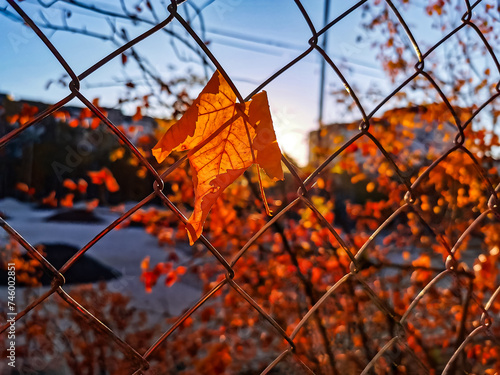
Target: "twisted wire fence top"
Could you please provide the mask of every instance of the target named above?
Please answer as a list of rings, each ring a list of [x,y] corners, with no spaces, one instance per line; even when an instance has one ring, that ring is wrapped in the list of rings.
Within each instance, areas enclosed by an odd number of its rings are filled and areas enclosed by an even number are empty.
[[[294,0],[310,30],[308,47],[258,86],[247,97],[243,97],[231,77],[209,48],[178,11],[184,1],[171,1],[168,7],[169,15],[145,32],[121,46],[80,74],[74,70],[35,22],[23,11],[23,4],[8,0],[9,4],[31,28],[59,62],[70,78],[67,96],[44,110],[27,123],[16,128],[0,138],[1,149],[25,131],[60,109],[76,98],[95,115],[139,161],[155,181],[151,193],[117,219],[77,252],[60,269],[56,269],[52,264],[4,219],[0,218],[0,225],[35,258],[52,278],[51,288],[33,301],[16,316],[16,320],[22,319],[36,307],[44,303],[53,294],[57,294],[66,302],[67,307],[83,317],[92,330],[100,332],[113,341],[134,365],[135,375],[147,371],[151,357],[166,341],[193,313],[222,289],[231,288],[253,309],[274,328],[274,334],[282,337],[288,346],[262,373],[269,373],[282,361],[292,355],[302,365],[303,373],[313,373],[295,352],[298,334],[322,307],[327,299],[349,283],[355,281],[374,305],[395,328],[394,334],[378,352],[374,352],[362,374],[370,373],[380,358],[399,345],[413,358],[418,373],[431,372],[407,344],[408,317],[434,285],[448,275],[455,276],[464,291],[469,290],[468,278],[471,274],[459,267],[456,257],[457,250],[465,237],[492,213],[499,215],[499,186],[495,186],[466,145],[466,129],[471,126],[473,119],[500,95],[500,85],[465,121],[452,105],[438,83],[426,69],[426,59],[438,47],[464,28],[469,28],[478,35],[500,74],[500,64],[492,48],[471,16],[480,2],[471,3],[466,0],[466,12],[462,15],[461,24],[427,50],[421,48],[410,27],[392,1],[385,0],[408,38],[409,44],[416,57],[414,72],[370,111],[365,109],[342,69],[319,43],[321,37],[368,1],[360,1],[317,31],[301,1]],[[64,274],[81,259],[83,255],[112,230],[124,222],[157,197],[185,224],[187,219],[166,194],[164,182],[188,157],[180,158],[160,174],[127,136],[107,118],[104,112],[81,92],[81,82],[112,60],[171,23],[177,23],[190,35],[204,54],[204,60],[208,61],[222,74],[234,91],[240,102],[248,101],[278,77],[315,51],[343,84],[361,118],[359,129],[334,152],[327,156],[307,178],[302,178],[299,168],[283,155],[282,161],[298,187],[298,191],[289,204],[268,220],[230,260],[203,234],[199,239],[225,270],[225,277],[177,319],[169,330],[158,335],[145,352],[141,353],[101,321],[99,314],[92,314],[66,291]],[[411,302],[403,315],[397,314],[373,289],[363,275],[364,263],[369,247],[375,243],[378,235],[402,213],[413,213],[437,238],[438,236],[414,206],[419,197],[418,187],[451,153],[463,152],[471,158],[487,189],[488,209],[471,222],[455,244],[446,247],[447,257],[443,271],[434,276]],[[284,328],[237,283],[237,263],[264,233],[282,220],[288,211],[300,204],[310,209],[324,228],[328,230],[351,261],[350,270],[313,303],[291,333]],[[322,173],[343,153],[350,152],[350,147],[363,139],[368,139],[377,146],[406,191],[405,202],[373,232],[366,242],[354,250],[318,209],[310,193]],[[375,115],[393,98],[418,78],[427,80],[433,87],[454,120],[455,142],[432,162],[416,179],[411,179],[372,132]],[[466,335],[447,363],[443,373],[451,371],[466,345],[479,335],[489,335],[495,339],[495,334],[490,328],[496,323],[489,311],[500,291],[498,284],[494,292],[485,304],[471,292],[471,298],[478,305],[482,315],[479,325]],[[2,328],[4,335],[9,326],[7,322]]]

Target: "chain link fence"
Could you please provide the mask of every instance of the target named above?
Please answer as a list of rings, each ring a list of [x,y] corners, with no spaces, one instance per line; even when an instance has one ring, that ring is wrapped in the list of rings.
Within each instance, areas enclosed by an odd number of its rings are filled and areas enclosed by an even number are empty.
[[[411,359],[410,373],[435,373],[408,344],[409,318],[416,307],[435,285],[448,276],[457,276],[461,290],[478,304],[482,313],[480,323],[472,331],[459,333],[460,340],[442,373],[455,373],[458,359],[463,353],[465,347],[479,336],[488,336],[497,343],[496,333],[492,328],[496,323],[490,310],[500,291],[499,284],[485,304],[475,297],[468,281],[474,274],[459,267],[456,258],[456,252],[464,238],[474,229],[479,227],[489,214],[500,215],[498,192],[479,163],[474,163],[487,188],[487,210],[481,213],[465,230],[455,245],[447,248],[448,255],[442,272],[435,274],[411,302],[403,315],[395,313],[365,279],[362,272],[366,251],[401,212],[417,212],[412,207],[419,198],[417,190],[422,181],[452,153],[463,152],[475,160],[473,155],[465,146],[466,130],[476,116],[500,96],[500,86],[496,85],[496,92],[474,111],[470,117],[463,121],[439,86],[425,69],[426,58],[438,47],[463,28],[469,28],[478,34],[500,72],[500,66],[497,57],[478,26],[472,20],[472,14],[479,1],[472,4],[465,0],[467,10],[462,17],[462,23],[426,52],[422,52],[409,27],[391,0],[385,0],[404,30],[418,59],[414,73],[379,103],[373,111],[368,113],[338,66],[318,42],[321,36],[367,1],[361,1],[319,30],[315,27],[303,5],[299,0],[294,1],[310,29],[309,47],[262,83],[246,99],[241,96],[224,68],[191,26],[178,12],[183,2],[172,0],[168,8],[171,15],[141,35],[126,43],[79,75],[72,68],[47,37],[23,9],[22,3],[7,1],[38,36],[59,62],[71,79],[69,95],[38,114],[34,119],[3,136],[0,140],[0,147],[3,147],[29,128],[60,109],[74,99],[78,99],[127,147],[154,178],[152,193],[121,216],[76,253],[62,268],[57,269],[50,263],[4,219],[0,219],[1,226],[10,235],[35,259],[52,278],[51,288],[16,315],[16,321],[26,318],[34,308],[44,303],[51,295],[56,294],[88,324],[89,329],[94,330],[116,344],[127,359],[135,365],[134,375],[147,372],[150,358],[187,319],[219,291],[230,288],[245,300],[248,306],[274,327],[274,334],[283,337],[288,347],[272,361],[262,373],[273,373],[281,362],[292,356],[301,364],[303,373],[314,373],[295,352],[299,333],[309,322],[317,318],[317,313],[328,299],[352,281],[356,282],[393,328],[393,334],[380,349],[373,347],[372,355],[361,373],[390,373],[378,370],[377,363],[381,358],[403,352]],[[320,54],[326,63],[342,82],[362,116],[358,131],[333,153],[328,155],[308,178],[301,178],[299,170],[284,155],[281,159],[299,188],[294,199],[255,233],[230,261],[203,234],[199,239],[225,270],[225,277],[196,303],[180,316],[167,332],[162,332],[143,354],[105,325],[98,314],[93,315],[66,291],[64,274],[93,246],[110,232],[155,198],[160,198],[182,223],[187,223],[187,219],[164,192],[165,179],[187,159],[183,157],[160,174],[126,136],[80,90],[81,82],[116,57],[173,22],[181,25],[199,46],[206,56],[232,86],[241,102],[249,100],[276,78],[315,51]],[[280,222],[289,210],[301,203],[317,215],[319,221],[338,242],[351,261],[350,270],[333,285],[312,305],[290,333],[282,326],[237,283],[235,264],[264,233]],[[322,173],[328,173],[328,166],[359,140],[366,137],[375,143],[406,190],[405,202],[382,223],[356,252],[352,248],[318,209],[309,193]],[[418,77],[429,80],[455,120],[456,134],[454,145],[436,158],[416,180],[411,181],[370,131],[374,113]],[[6,322],[2,327],[3,340],[10,325]],[[331,373],[340,373],[333,362]],[[397,367],[391,373],[400,373]]]

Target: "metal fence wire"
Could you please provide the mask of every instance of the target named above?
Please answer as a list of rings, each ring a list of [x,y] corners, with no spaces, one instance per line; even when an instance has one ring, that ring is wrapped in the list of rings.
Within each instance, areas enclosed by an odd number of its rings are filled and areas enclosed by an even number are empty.
[[[177,319],[168,331],[162,333],[146,352],[140,353],[101,321],[98,314],[93,315],[66,291],[64,275],[67,270],[80,260],[83,254],[126,219],[157,197],[176,215],[179,221],[186,223],[187,219],[164,192],[164,181],[187,157],[181,158],[161,174],[155,169],[127,137],[80,90],[81,82],[115,58],[171,23],[176,22],[185,29],[227,81],[235,87],[224,68],[189,24],[177,11],[184,1],[171,0],[168,17],[141,35],[124,44],[82,73],[78,75],[38,26],[24,11],[21,3],[7,1],[31,28],[59,62],[71,79],[68,96],[44,110],[23,126],[19,126],[0,138],[0,147],[3,147],[27,129],[49,116],[76,98],[98,117],[139,160],[155,180],[152,193],[116,220],[76,253],[61,269],[57,269],[49,262],[4,219],[0,219],[1,227],[31,254],[52,278],[51,288],[17,314],[16,320],[24,319],[36,306],[43,304],[51,294],[58,294],[67,304],[67,309],[72,309],[88,323],[90,329],[100,332],[117,345],[122,352],[135,365],[134,374],[140,374],[147,371],[151,357],[182,324],[198,309],[223,288],[231,288],[247,302],[249,306],[274,327],[274,335],[280,335],[288,343],[287,348],[268,365],[263,374],[269,373],[290,355],[303,365],[302,370],[306,373],[313,373],[295,353],[297,336],[299,332],[322,306],[326,300],[353,279],[361,285],[372,302],[395,327],[394,334],[378,352],[374,353],[361,374],[367,374],[374,371],[377,361],[396,347],[402,347],[413,360],[415,366],[414,373],[434,373],[407,344],[408,317],[418,304],[443,277],[463,272],[457,269],[455,253],[462,239],[481,223],[488,214],[500,212],[498,194],[481,165],[476,165],[488,188],[488,209],[472,222],[455,245],[447,249],[449,254],[443,271],[435,276],[410,303],[404,315],[398,315],[387,305],[364,279],[361,272],[364,251],[374,242],[378,234],[402,211],[409,209],[419,197],[416,189],[422,179],[443,162],[447,155],[458,151],[471,154],[465,146],[465,130],[474,118],[500,95],[500,85],[496,85],[496,92],[483,103],[465,122],[461,120],[440,87],[425,70],[425,62],[430,53],[462,29],[470,28],[476,31],[500,73],[500,65],[496,55],[477,25],[472,20],[472,13],[480,1],[471,4],[466,0],[466,12],[462,17],[462,23],[423,54],[409,27],[394,4],[390,0],[386,0],[408,37],[418,60],[414,73],[392,92],[370,113],[366,112],[356,94],[334,61],[318,43],[319,38],[367,1],[360,1],[320,30],[316,30],[301,1],[294,0],[311,31],[308,48],[259,85],[252,94],[244,98],[236,91],[239,101],[248,101],[275,79],[314,51],[318,52],[344,85],[362,116],[362,120],[358,132],[334,153],[330,155],[305,179],[300,178],[296,168],[284,155],[281,159],[300,188],[294,200],[264,225],[256,233],[232,260],[227,260],[203,234],[199,239],[225,269],[225,278]],[[376,143],[407,191],[404,204],[379,227],[355,254],[330,223],[320,212],[308,193],[322,172],[326,171],[327,166],[351,145],[365,135],[376,141],[370,130],[373,114],[418,77],[426,79],[430,81],[452,115],[456,120],[456,138],[452,147],[446,150],[414,181],[408,180],[381,144]],[[235,264],[265,231],[280,220],[297,202],[302,202],[318,216],[320,221],[337,240],[351,260],[350,271],[328,289],[306,313],[290,334],[235,281]],[[496,324],[490,312],[493,302],[500,292],[498,285],[487,303],[483,304],[476,300],[482,312],[480,324],[467,334],[449,359],[442,373],[454,373],[457,360],[466,346],[478,336],[489,335],[493,340],[497,340],[491,327]],[[4,335],[9,327],[7,322],[1,327]],[[465,281],[461,287],[466,291],[468,287]]]

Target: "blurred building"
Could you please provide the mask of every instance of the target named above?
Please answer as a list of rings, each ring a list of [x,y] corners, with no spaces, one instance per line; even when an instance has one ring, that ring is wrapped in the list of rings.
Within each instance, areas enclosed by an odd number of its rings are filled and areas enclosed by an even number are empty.
[[[23,131],[0,148],[0,198],[8,196],[24,199],[25,195],[17,189],[17,183],[24,183],[35,191],[34,198],[41,199],[56,190],[58,197],[64,196],[65,191],[61,181],[67,178],[75,181],[81,178],[90,181],[87,171],[97,171],[104,167],[110,169],[120,186],[120,190],[111,197],[116,201],[134,200],[142,198],[151,185],[151,175],[139,172],[140,166],[130,152],[122,148],[119,138],[97,119],[87,107],[66,106]],[[130,116],[123,114],[120,109],[110,108],[101,108],[109,120],[120,129],[135,146],[149,151],[156,143],[153,135],[158,125],[156,120],[147,116]],[[16,100],[6,94],[0,94],[0,139],[49,107],[46,103],[28,100]],[[97,187],[90,185],[87,198],[91,198],[98,194]],[[115,150],[120,156],[113,159],[110,156]]]
[[[7,117],[21,112],[24,105],[38,108],[38,112],[43,111],[51,105],[42,102],[22,99],[18,100],[15,99],[9,95],[0,93],[0,134],[5,134],[4,130],[7,121]],[[143,116],[139,119],[133,119],[133,116],[123,114],[122,110],[114,108],[102,108],[106,113],[107,117],[114,125],[128,127],[133,126],[147,134],[151,134],[157,126],[157,122],[153,117]],[[72,119],[78,119],[81,115],[82,107],[72,106],[63,106],[60,110],[69,113],[68,123]]]
[[[453,140],[458,131],[454,118],[444,104],[431,104],[392,109],[385,112],[379,117],[372,117],[370,124],[371,129],[376,128],[379,135],[384,130],[392,134],[395,140],[405,140],[405,145],[410,153],[418,150],[441,149],[444,142],[449,143]],[[338,123],[330,124],[309,133],[309,166],[318,167],[322,162],[353,137],[360,132],[359,127],[361,120],[350,123]],[[454,108],[462,122],[466,120],[471,116],[471,110],[460,108]]]

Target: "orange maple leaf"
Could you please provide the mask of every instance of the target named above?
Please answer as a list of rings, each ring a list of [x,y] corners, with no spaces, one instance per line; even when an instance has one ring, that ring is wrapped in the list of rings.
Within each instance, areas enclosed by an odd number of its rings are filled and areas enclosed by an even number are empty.
[[[281,152],[276,140],[266,92],[264,91],[254,96],[250,102],[236,103],[236,95],[220,72],[216,71],[198,97],[178,122],[171,126],[151,151],[160,164],[172,151],[183,151],[192,150],[187,154],[193,171],[193,179],[195,190],[195,206],[187,226],[190,243],[193,244],[201,235],[204,223],[212,206],[226,188],[240,176],[253,164],[257,164],[266,171],[267,175],[275,180],[284,179],[281,163]]]

